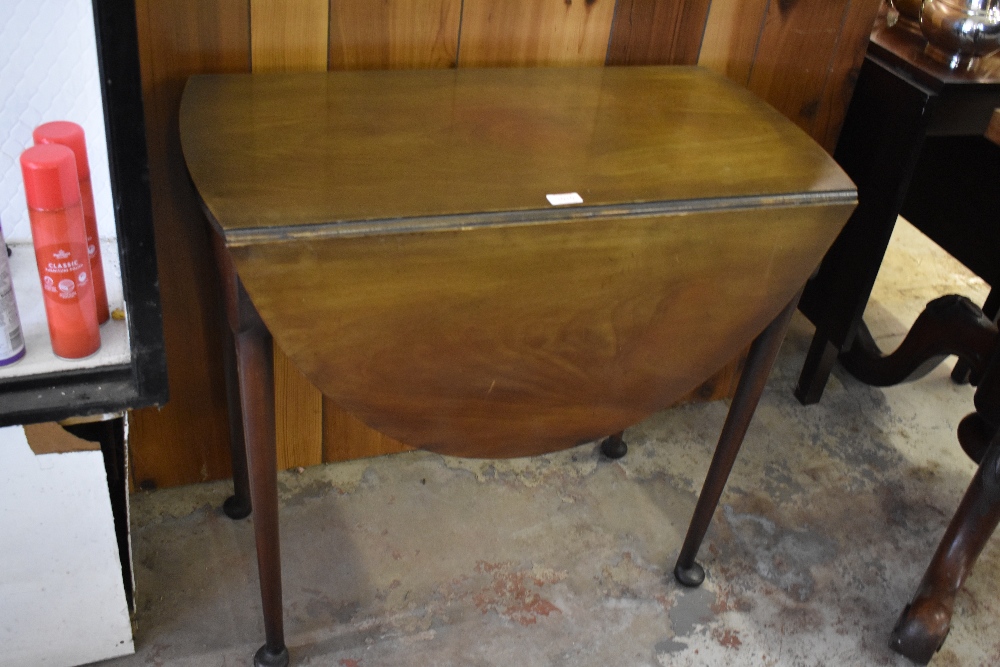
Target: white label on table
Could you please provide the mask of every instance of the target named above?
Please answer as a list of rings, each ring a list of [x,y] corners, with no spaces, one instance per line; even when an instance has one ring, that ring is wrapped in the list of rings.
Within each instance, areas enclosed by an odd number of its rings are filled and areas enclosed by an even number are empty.
[[[573,204],[580,204],[584,202],[582,198],[577,192],[572,192],[570,193],[547,194],[546,197],[550,204],[554,206],[557,206]]]

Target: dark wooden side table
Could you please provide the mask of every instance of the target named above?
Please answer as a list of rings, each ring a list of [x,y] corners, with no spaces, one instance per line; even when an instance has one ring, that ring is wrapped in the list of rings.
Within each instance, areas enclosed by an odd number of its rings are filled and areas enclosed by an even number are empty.
[[[735,84],[698,68],[639,67],[635,68],[519,69],[211,76],[191,78],[184,93],[179,121],[185,159],[213,228],[236,353],[236,378],[242,411],[266,633],[256,665],[287,665],[283,630],[275,463],[272,338],[314,385],[366,423],[407,444],[447,454],[486,457],[522,456],[548,452],[615,434],[674,401],[754,342],[674,574],[685,585],[699,585],[704,575],[695,558],[803,286],[855,206],[855,187],[824,151],[789,121]]]
[[[901,25],[889,28],[881,18],[875,28],[834,156],[858,186],[859,205],[803,294],[799,308],[817,327],[795,394],[804,405],[819,401],[837,356],[852,346],[896,220],[900,213],[993,285],[1000,272],[1000,208],[984,205],[989,192],[995,191],[995,175],[987,191],[980,186],[989,175],[983,161],[1000,166],[996,148],[981,139],[995,107],[1000,106],[1000,56],[981,60],[972,70],[952,71],[923,54],[925,42],[920,34]]]

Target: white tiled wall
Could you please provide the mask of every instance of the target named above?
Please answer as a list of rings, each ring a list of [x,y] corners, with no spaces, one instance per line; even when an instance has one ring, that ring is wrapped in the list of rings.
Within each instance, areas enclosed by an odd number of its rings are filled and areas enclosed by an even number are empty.
[[[30,232],[18,159],[21,152],[32,144],[31,131],[39,124],[54,120],[69,120],[82,125],[86,133],[99,230],[102,238],[115,237],[115,229],[111,201],[105,133],[96,51],[93,16],[90,0],[0,0],[0,219],[4,235],[9,243],[30,241]]]

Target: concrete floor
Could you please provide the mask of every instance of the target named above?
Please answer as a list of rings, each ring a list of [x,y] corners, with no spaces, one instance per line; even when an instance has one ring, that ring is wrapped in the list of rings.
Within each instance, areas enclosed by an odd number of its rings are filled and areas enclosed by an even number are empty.
[[[281,474],[286,632],[293,664],[356,667],[411,665],[485,666],[908,665],[887,649],[888,632],[910,596],[974,471],[954,437],[958,421],[972,409],[972,389],[951,384],[950,362],[919,382],[886,390],[868,388],[837,369],[819,406],[801,407],[791,393],[813,329],[797,314],[700,558],[709,575],[702,589],[685,590],[675,583],[670,573],[728,406],[723,402],[684,406],[663,412],[626,432],[631,452],[619,462],[603,461],[594,444],[531,460],[475,461],[412,453]],[[262,640],[251,522],[231,522],[217,510],[230,489],[225,483],[138,494],[134,500],[134,547],[138,584],[137,655],[104,663],[118,667],[137,665],[245,665]],[[867,318],[884,347],[897,344],[926,301],[942,293],[961,292],[981,303],[988,289],[906,224],[900,225]],[[1000,664],[1000,550],[991,543],[959,597],[953,630],[932,666]]]

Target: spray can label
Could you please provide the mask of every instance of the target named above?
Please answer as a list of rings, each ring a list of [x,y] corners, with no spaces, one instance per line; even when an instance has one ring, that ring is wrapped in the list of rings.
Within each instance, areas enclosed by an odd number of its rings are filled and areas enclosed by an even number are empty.
[[[67,304],[77,303],[80,297],[80,293],[90,282],[90,271],[86,245],[71,244],[67,243],[38,248],[37,255],[40,261],[42,286],[48,298],[55,299],[60,303]]]
[[[6,250],[3,240],[2,233],[0,233],[0,366],[11,364],[23,357],[25,353],[25,346],[20,324]]]

